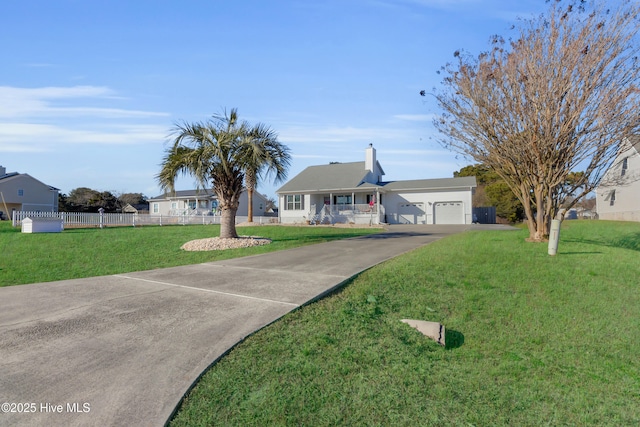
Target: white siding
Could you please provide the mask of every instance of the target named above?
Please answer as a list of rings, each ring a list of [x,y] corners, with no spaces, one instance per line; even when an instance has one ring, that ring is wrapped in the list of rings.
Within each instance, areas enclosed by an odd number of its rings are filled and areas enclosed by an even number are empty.
[[[172,211],[179,210],[189,210],[189,202],[193,203],[197,201],[196,207],[201,211],[211,211],[212,207],[212,202],[209,196],[191,197],[187,197],[163,199],[153,199],[149,201],[149,211],[151,215],[157,215],[168,216]],[[253,216],[264,216],[267,202],[266,198],[258,192],[254,192],[253,197]],[[237,214],[237,216],[248,216],[248,196],[246,190],[241,194]]]
[[[469,189],[456,191],[435,191],[431,192],[423,191],[411,191],[392,193],[385,193],[382,198],[382,202],[385,208],[386,222],[393,224],[408,223],[412,216],[407,214],[408,205],[414,208],[415,214],[413,216],[415,223],[433,224],[438,223],[445,223],[468,224],[472,224],[472,191]],[[439,222],[436,218],[436,209],[439,203],[445,203],[453,202],[459,205],[462,211],[459,216],[448,220],[450,222]],[[424,217],[420,216],[418,210],[424,209]]]
[[[596,208],[599,219],[609,220],[640,221],[640,157],[633,147],[619,156],[614,165],[607,173],[602,181],[602,183],[596,190]],[[622,165],[625,158],[627,159],[627,168],[623,176],[622,172]]]
[[[301,195],[303,202],[302,209],[287,209],[286,198],[286,194],[280,194],[278,202],[278,210],[280,222],[286,224],[303,223],[309,219],[309,214],[311,206],[311,195],[307,194]],[[317,208],[321,207],[321,205],[317,204]]]
[[[4,202],[8,207],[10,211],[12,207],[17,210],[33,210],[55,212],[58,210],[58,191],[41,182],[27,174],[21,174],[3,179],[0,183],[0,192],[2,192]]]

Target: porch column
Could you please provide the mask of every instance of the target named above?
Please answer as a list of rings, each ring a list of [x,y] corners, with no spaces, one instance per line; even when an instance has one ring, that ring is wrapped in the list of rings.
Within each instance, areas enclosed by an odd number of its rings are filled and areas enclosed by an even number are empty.
[[[383,218],[381,218],[382,214],[380,207],[381,206],[380,201],[380,195],[379,190],[377,187],[375,190],[375,195],[376,201],[375,199],[376,211],[378,220],[377,223],[379,224],[382,222]]]
[[[333,215],[333,193],[330,193],[330,202],[329,207],[330,205],[329,215]]]
[[[355,194],[356,193],[352,192],[352,211],[355,211]]]

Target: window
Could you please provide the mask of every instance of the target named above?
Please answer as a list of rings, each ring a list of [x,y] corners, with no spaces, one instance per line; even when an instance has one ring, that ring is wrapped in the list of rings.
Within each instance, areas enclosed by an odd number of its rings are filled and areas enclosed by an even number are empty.
[[[152,206],[153,212],[154,213],[159,213],[159,203],[153,203],[153,208]]]
[[[171,205],[171,209],[175,209],[177,208],[177,204],[176,202],[172,202]]]
[[[610,202],[610,206],[614,206],[615,202],[616,195],[615,194],[615,190],[612,190],[610,194],[609,200]]]
[[[628,158],[624,158],[622,162],[621,175],[622,176],[624,176],[626,173],[627,168],[628,170]]]
[[[286,195],[285,198],[285,206],[286,210],[300,210],[304,209],[303,200],[303,196],[301,195]]]
[[[17,190],[18,196],[24,196],[24,191],[23,189],[19,189]]]
[[[196,209],[196,201],[189,201],[188,203],[188,207],[193,210],[194,209]]]
[[[339,196],[334,196],[334,204],[339,205],[352,204],[352,196],[350,195],[337,195]]]

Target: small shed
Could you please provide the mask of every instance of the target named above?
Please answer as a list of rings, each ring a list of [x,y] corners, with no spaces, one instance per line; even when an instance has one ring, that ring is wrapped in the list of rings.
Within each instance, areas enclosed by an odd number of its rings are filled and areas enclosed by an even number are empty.
[[[60,232],[64,229],[63,220],[59,218],[32,218],[28,217],[22,220],[21,229],[22,233],[44,233],[49,232],[51,233]]]

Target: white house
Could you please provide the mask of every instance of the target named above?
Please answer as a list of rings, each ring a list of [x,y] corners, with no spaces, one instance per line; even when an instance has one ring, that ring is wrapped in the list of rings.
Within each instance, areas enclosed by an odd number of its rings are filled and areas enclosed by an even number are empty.
[[[376,149],[371,145],[365,151],[365,162],[339,163],[308,167],[277,190],[279,202],[279,218],[281,223],[339,223],[374,224],[384,223],[399,224],[472,224],[472,196],[477,183],[474,177],[408,180],[402,181],[381,181],[384,172],[376,157]]]
[[[198,190],[192,190],[176,191],[172,193],[166,193],[148,200],[149,204],[149,214],[153,215],[172,216],[216,214],[218,203],[217,197],[212,190],[202,189]],[[267,208],[267,198],[254,190],[253,197],[253,216],[264,216]],[[247,192],[243,191],[240,197],[239,207],[237,213],[238,216],[248,216],[248,201]]]
[[[0,166],[0,211],[2,212],[1,219],[10,219],[13,211],[33,211],[54,212],[58,212],[58,197],[59,189],[43,183],[27,174],[15,172],[7,173],[5,167]]]
[[[596,191],[596,208],[599,219],[631,221],[640,221],[640,134],[626,139],[623,151],[618,155],[612,166],[606,173]]]

